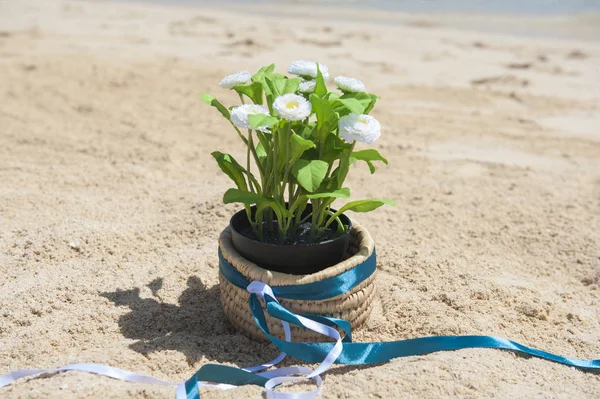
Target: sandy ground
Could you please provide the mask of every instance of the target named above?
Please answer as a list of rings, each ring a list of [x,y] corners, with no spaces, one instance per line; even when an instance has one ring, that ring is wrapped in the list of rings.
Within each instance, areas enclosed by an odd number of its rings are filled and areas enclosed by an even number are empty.
[[[328,65],[332,74],[358,76],[382,98],[374,114],[386,128],[376,146],[391,162],[371,177],[365,167],[353,168],[349,182],[355,198],[372,196],[396,199],[399,206],[357,216],[379,243],[379,299],[367,327],[355,333],[358,341],[392,340],[430,335],[491,334],[566,356],[600,359],[600,46],[593,42],[518,37],[449,30],[429,20],[403,25],[388,15],[386,23],[350,23],[288,12],[278,17],[210,10],[91,2],[7,0],[0,4],[0,373],[22,368],[54,367],[77,362],[103,363],[180,382],[208,361],[248,366],[274,357],[274,346],[251,341],[228,326],[218,301],[216,239],[237,207],[221,205],[221,195],[230,186],[209,155],[214,149],[242,154],[236,135],[214,110],[202,104],[196,93],[211,92],[233,106],[235,97],[217,87],[223,75],[276,61],[282,72],[293,59],[316,59]],[[465,350],[404,359],[373,367],[337,367],[326,374],[323,398],[436,397],[488,397],[591,398],[600,396],[600,375],[496,350]],[[2,398],[170,398],[174,390],[126,383],[82,373],[71,372],[17,383],[0,391]],[[205,397],[261,397],[261,388],[245,387],[227,394],[204,391]]]

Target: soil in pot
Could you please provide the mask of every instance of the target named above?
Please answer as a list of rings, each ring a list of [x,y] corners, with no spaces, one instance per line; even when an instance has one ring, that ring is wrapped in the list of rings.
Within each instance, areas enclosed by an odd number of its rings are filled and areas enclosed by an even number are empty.
[[[337,230],[337,222],[333,228],[329,228],[322,233],[314,244],[310,242],[310,234],[312,223],[310,222],[306,222],[301,224],[297,233],[294,237],[286,237],[285,243],[280,241],[277,222],[273,222],[271,230],[269,229],[266,223],[263,223],[263,237],[262,242],[279,245],[297,245],[316,244],[332,240],[338,237]],[[239,233],[250,239],[260,241],[250,225],[248,225]]]
[[[263,225],[264,236],[263,241],[259,241],[252,230],[245,209],[234,215],[231,220],[232,240],[234,247],[240,255],[266,269],[279,272],[298,275],[311,274],[335,265],[341,261],[349,245],[351,222],[349,218],[344,215],[339,216],[342,223],[349,228],[341,236],[337,234],[337,222],[333,222],[320,238],[318,242],[310,243],[309,236],[311,226],[310,222],[303,224],[301,231],[294,239],[287,239],[285,243],[279,243],[279,235],[275,225],[273,229],[268,229]],[[253,213],[256,207],[251,207]],[[310,208],[305,211],[310,213]]]

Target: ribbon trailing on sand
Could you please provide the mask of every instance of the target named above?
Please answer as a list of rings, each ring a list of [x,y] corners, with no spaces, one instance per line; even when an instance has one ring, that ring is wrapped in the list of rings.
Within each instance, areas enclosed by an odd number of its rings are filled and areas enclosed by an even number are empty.
[[[249,304],[254,320],[269,340],[281,350],[281,354],[271,361],[261,365],[242,369],[234,367],[212,364],[204,365],[190,379],[178,384],[108,366],[91,364],[77,364],[55,369],[21,370],[0,376],[0,387],[6,386],[19,379],[37,374],[67,371],[81,371],[98,374],[125,381],[157,385],[176,385],[176,399],[200,399],[199,387],[209,387],[224,390],[244,385],[256,385],[265,387],[267,399],[309,399],[317,397],[322,384],[321,374],[335,364],[363,365],[383,363],[396,358],[426,354],[434,352],[474,348],[502,349],[529,355],[584,370],[600,370],[600,360],[583,360],[563,357],[526,346],[513,341],[491,336],[435,336],[388,342],[360,343],[352,342],[351,326],[346,320],[308,314],[302,315],[295,314],[285,309],[276,298],[311,300],[321,300],[335,297],[355,287],[374,273],[376,268],[376,257],[375,252],[360,265],[337,276],[304,285],[271,287],[259,281],[250,282],[229,263],[223,257],[219,250],[220,271],[228,281],[250,293]],[[290,331],[290,324],[307,328],[331,338],[335,342],[293,342]],[[318,388],[309,392],[279,392],[274,389],[282,383],[300,380],[314,380]],[[283,360],[287,355],[308,362],[321,363],[315,370],[305,367],[288,367],[265,371]],[[261,301],[270,316],[282,322],[285,339],[279,339],[270,334]],[[337,328],[345,333],[343,339]]]

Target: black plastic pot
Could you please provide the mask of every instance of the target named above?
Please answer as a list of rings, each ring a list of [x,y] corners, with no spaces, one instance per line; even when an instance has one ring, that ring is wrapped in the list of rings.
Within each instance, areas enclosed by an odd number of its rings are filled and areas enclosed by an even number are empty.
[[[237,212],[231,219],[230,223],[233,245],[237,252],[245,258],[268,270],[297,275],[311,274],[323,270],[340,262],[349,245],[350,233],[352,227],[350,219],[344,215],[340,215],[341,222],[348,227],[346,232],[342,235],[333,239],[317,243],[285,245],[261,242],[243,235],[242,232],[247,231],[250,226],[245,210]],[[337,222],[333,222],[329,227],[337,231]],[[252,207],[253,214],[256,207]]]

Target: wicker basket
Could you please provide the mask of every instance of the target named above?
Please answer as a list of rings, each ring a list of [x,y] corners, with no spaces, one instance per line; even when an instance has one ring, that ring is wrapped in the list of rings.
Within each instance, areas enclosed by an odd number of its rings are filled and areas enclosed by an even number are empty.
[[[374,252],[374,242],[366,229],[353,220],[352,225],[350,244],[344,260],[338,264],[316,273],[308,275],[295,275],[273,272],[262,268],[242,257],[236,252],[232,245],[230,227],[226,228],[221,234],[219,244],[223,257],[250,281],[259,280],[271,286],[299,285],[318,281],[338,275],[364,262]],[[336,297],[324,300],[314,301],[278,299],[285,308],[297,314],[314,314],[340,318],[350,322],[353,330],[361,326],[369,317],[375,295],[375,273],[366,280],[350,291]],[[234,286],[219,273],[221,300],[225,314],[235,328],[243,332],[254,339],[262,341],[268,340],[255,323],[251,314],[248,303],[249,292]],[[292,326],[292,340],[297,341],[322,341],[327,338],[319,334],[303,328]],[[271,334],[283,340],[283,329],[280,321],[272,318],[266,313],[267,320]]]

